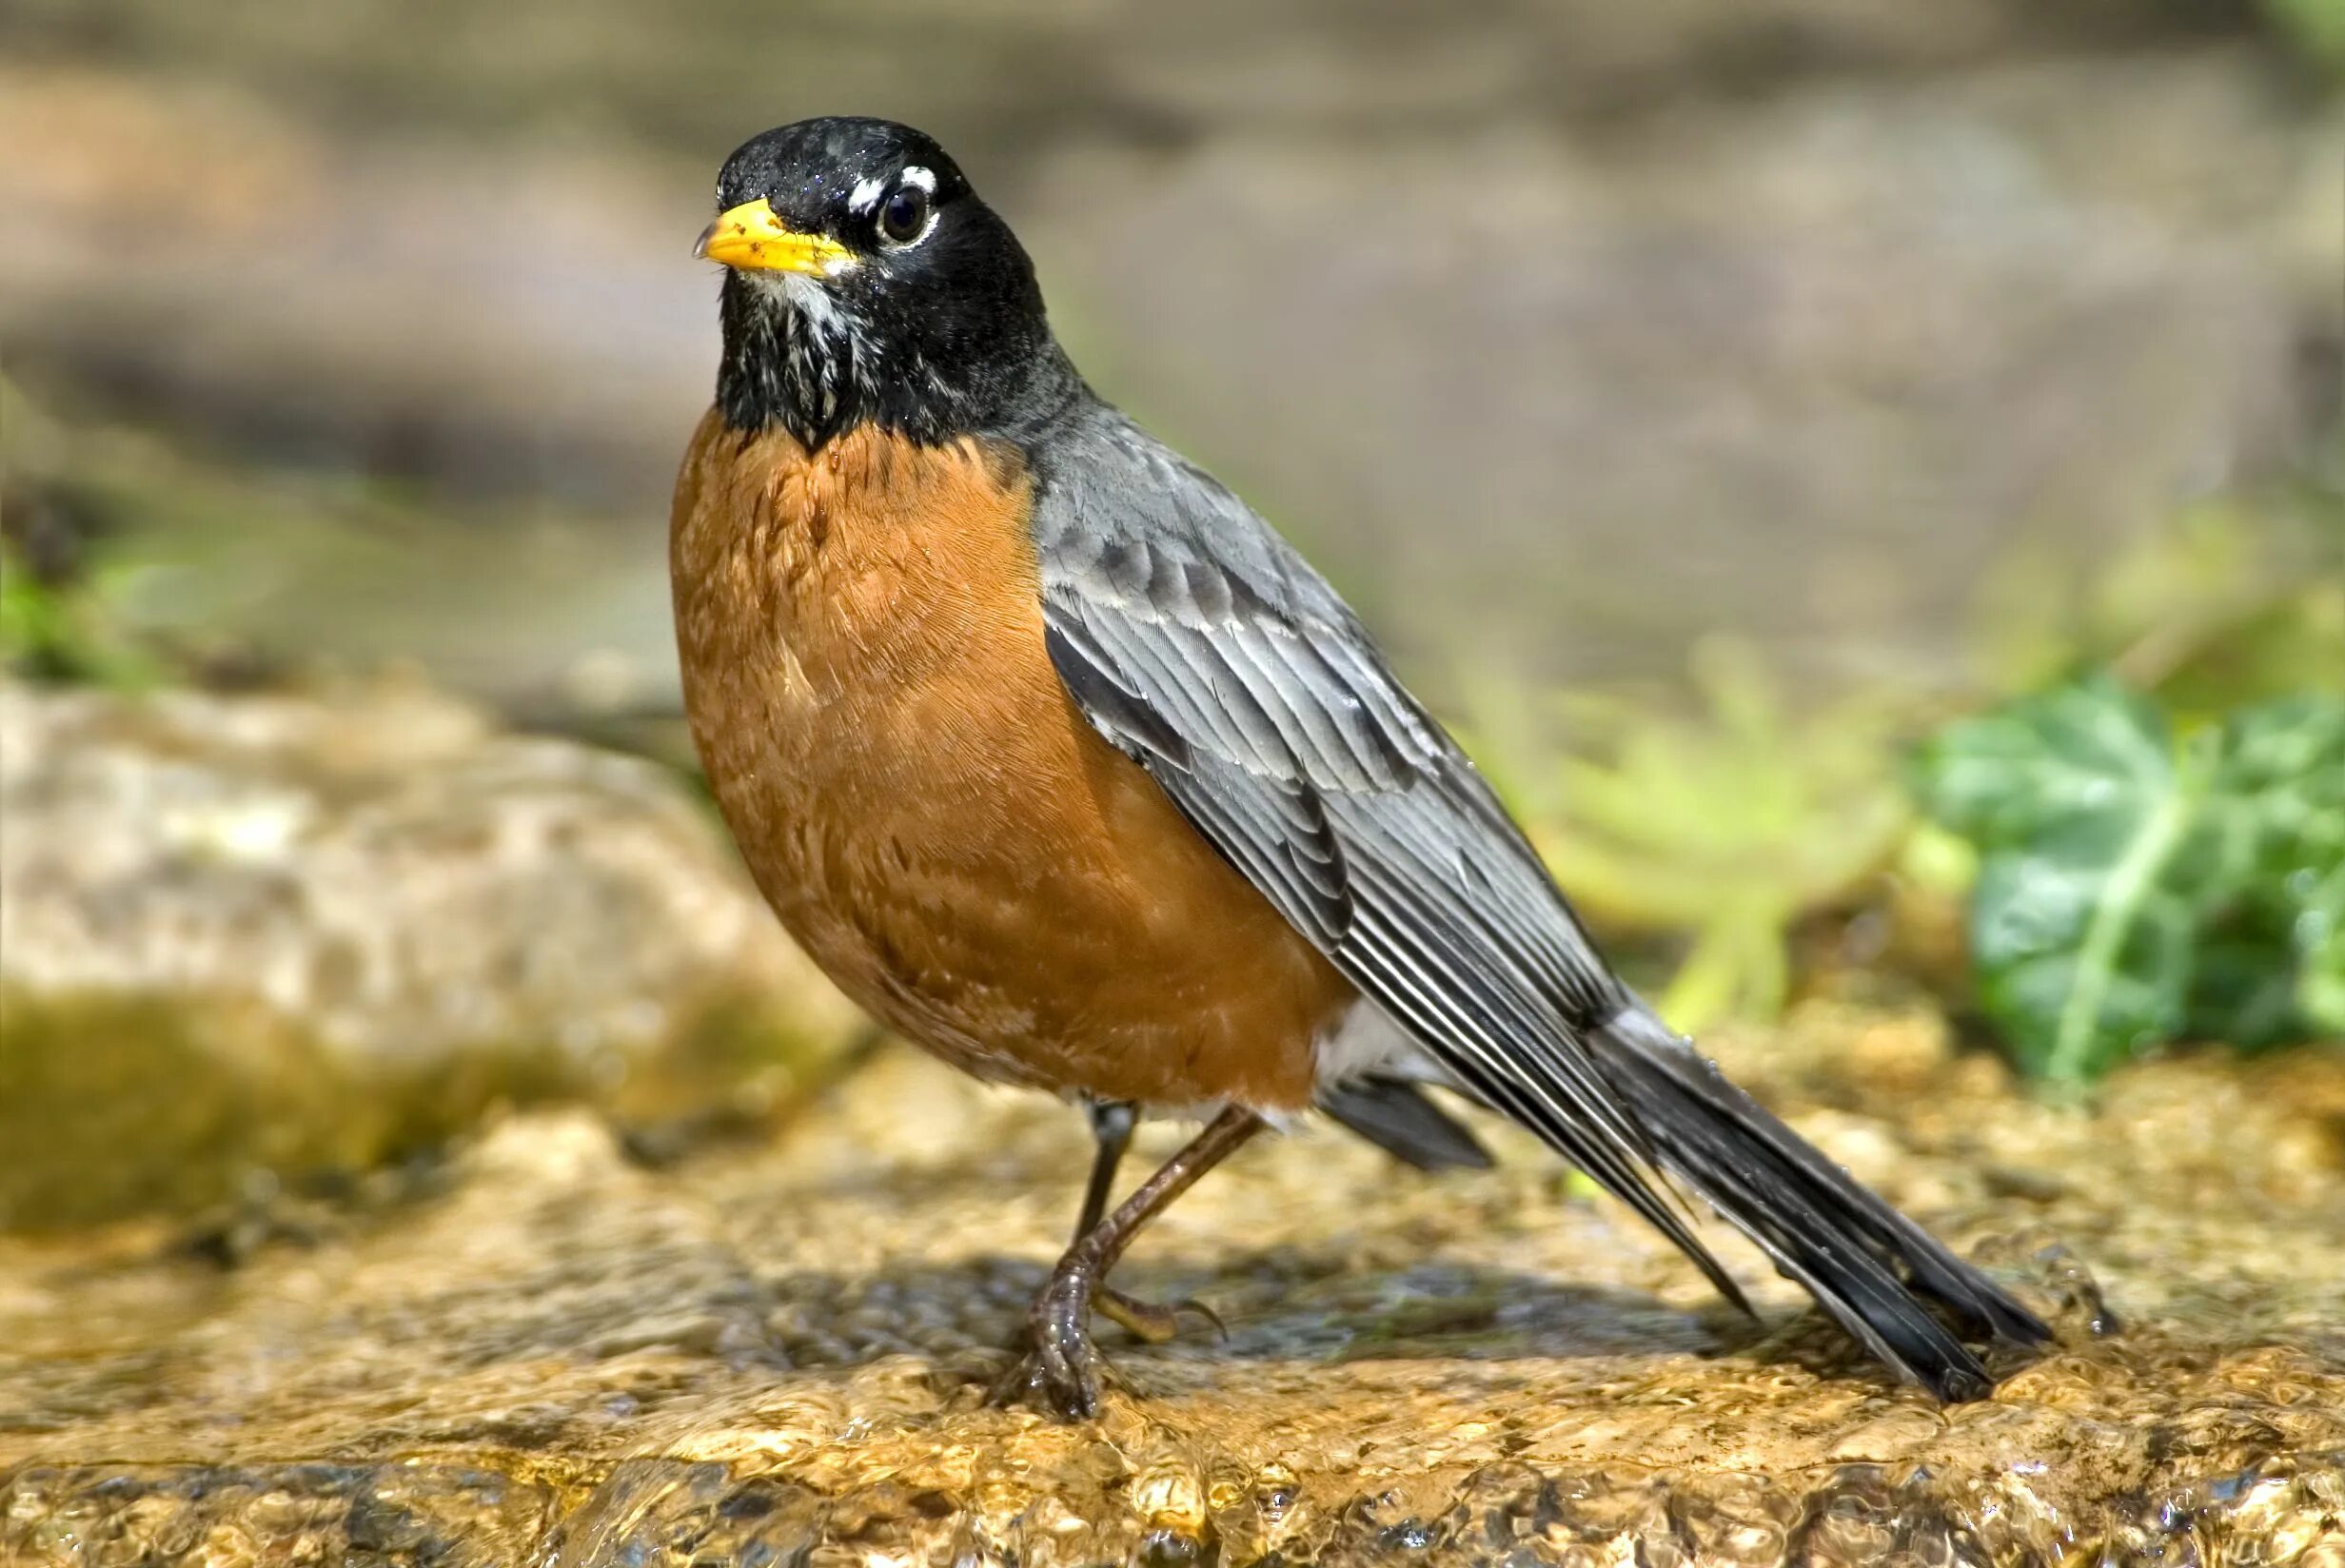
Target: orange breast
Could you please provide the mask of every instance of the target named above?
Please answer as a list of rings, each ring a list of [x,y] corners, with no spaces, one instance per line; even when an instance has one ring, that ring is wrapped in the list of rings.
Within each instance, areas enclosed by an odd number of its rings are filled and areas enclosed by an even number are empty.
[[[1190,826],[1143,770],[1101,740],[1073,706],[1045,653],[1038,575],[1027,528],[1028,484],[1015,454],[969,443],[920,449],[864,429],[810,456],[785,432],[742,438],[709,414],[679,476],[670,559],[688,713],[718,801],[761,890],[798,941],[858,1002],[898,1030],[968,1069],[995,1078],[1163,1105],[1232,1100],[1267,1110],[1309,1103],[1313,1044],[1351,1000],[1350,988]]]

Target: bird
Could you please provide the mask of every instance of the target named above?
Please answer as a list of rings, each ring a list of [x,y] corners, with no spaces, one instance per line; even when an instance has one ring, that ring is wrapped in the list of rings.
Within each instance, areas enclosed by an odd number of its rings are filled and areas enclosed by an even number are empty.
[[[1232,1151],[1317,1109],[1425,1167],[1487,1164],[1487,1150],[1425,1091],[1451,1092],[1522,1127],[1661,1231],[1738,1307],[1750,1303],[1693,1228],[1688,1193],[1745,1236],[1889,1371],[1949,1402],[1987,1397],[1994,1382],[1974,1344],[2040,1345],[2048,1327],[2007,1291],[1857,1182],[1733,1084],[1618,977],[1500,799],[1318,571],[1235,494],[1094,391],[1056,341],[1028,251],[934,138],[891,120],[810,118],[754,136],[725,160],[696,255],[721,266],[717,388],[683,455],[672,505],[669,560],[686,713],[713,795],[759,890],[791,935],[845,993],[891,1029],[978,1078],[1048,1091],[1089,1108],[1096,1150],[1076,1233],[1036,1296],[1006,1393],[1067,1421],[1096,1416],[1106,1366],[1091,1336],[1094,1313],[1158,1339],[1180,1310],[1119,1294],[1106,1278],[1142,1226]],[[1136,1115],[1201,1122],[1194,1138],[1111,1208],[1112,1186]]]

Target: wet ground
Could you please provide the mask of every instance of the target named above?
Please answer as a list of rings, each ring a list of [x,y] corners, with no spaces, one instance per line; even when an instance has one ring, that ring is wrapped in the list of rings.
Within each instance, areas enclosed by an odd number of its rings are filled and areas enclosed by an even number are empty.
[[[1881,1379],[1748,1253],[1733,1254],[1764,1303],[1763,1324],[1735,1319],[1665,1246],[1607,1202],[1580,1197],[1516,1140],[1499,1172],[1427,1180],[1330,1133],[1251,1149],[1172,1209],[1118,1276],[1135,1291],[1207,1301],[1229,1325],[1152,1349],[1102,1329],[1120,1379],[1098,1425],[1067,1427],[980,1402],[1072,1212],[1087,1145],[1075,1115],[1040,1100],[975,1088],[904,1050],[884,1055],[771,1142],[646,1167],[582,1111],[517,1116],[384,1204],[269,1219],[263,1202],[243,1245],[193,1255],[171,1227],[123,1225],[67,1242],[0,1241],[0,1557],[30,1565],[148,1560],[630,1563],[1023,1562],[2336,1562],[2345,1528],[2345,1055],[2309,1050],[2246,1067],[2189,1058],[2123,1072],[2085,1109],[2035,1104],[1931,1020],[1811,1004],[1783,1031],[1721,1039],[1724,1059],[1837,1157],[2024,1290],[2060,1327],[2059,1348],[2007,1374],[1994,1401],[1946,1411]]]

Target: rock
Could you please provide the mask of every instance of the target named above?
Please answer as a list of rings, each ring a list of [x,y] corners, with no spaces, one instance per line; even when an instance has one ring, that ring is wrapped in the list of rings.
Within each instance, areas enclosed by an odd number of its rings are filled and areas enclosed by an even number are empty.
[[[2063,1342],[1981,1403],[1942,1410],[1876,1372],[1748,1251],[1730,1254],[1766,1321],[1737,1321],[1665,1245],[1607,1201],[1574,1201],[1527,1141],[1494,1128],[1502,1169],[1427,1180],[1348,1140],[1312,1132],[1248,1149],[1144,1236],[1118,1281],[1148,1295],[1205,1299],[1230,1328],[1149,1348],[1102,1333],[1120,1378],[1096,1426],[1062,1426],[980,1402],[1073,1209],[1089,1146],[1075,1115],[1044,1100],[977,1088],[906,1050],[881,1056],[763,1149],[726,1146],[660,1171],[630,1164],[602,1124],[573,1110],[514,1117],[455,1163],[443,1191],[309,1245],[266,1246],[231,1270],[108,1241],[0,1240],[0,1560],[48,1568],[208,1551],[212,1560],[618,1564],[1015,1560],[1031,1564],[2238,1561],[2330,1562],[2345,1500],[2345,1056],[2189,1057],[2125,1069],[2088,1112],[2036,1104],[1963,1054],[1851,1067],[1846,1044],[1907,1020],[1815,1008],[1782,1031],[1722,1037],[1728,1068],[2056,1318]],[[2015,1196],[1985,1172],[2032,1165],[2063,1173],[2059,1186]],[[1147,1153],[1169,1149],[1176,1129],[1148,1128]]]
[[[0,990],[8,1046],[0,1064],[0,1225],[60,1225],[146,1206],[193,1208],[238,1193],[256,1173],[358,1167],[447,1135],[502,1100],[585,1095],[637,1121],[786,1095],[855,1026],[855,1015],[781,936],[713,822],[674,777],[648,764],[562,741],[497,733],[474,710],[419,690],[382,689],[336,701],[164,693],[144,698],[0,684]]]
[[[2345,210],[2333,173],[2345,147],[2345,123],[2304,124],[2299,141],[2264,140],[2268,101],[2248,56],[2217,50],[1984,66],[1923,79],[1832,79],[1750,99],[1691,100],[1601,127],[1468,117],[1359,147],[1292,128],[1204,135],[1174,158],[1074,148],[1054,162],[1024,234],[1067,260],[1051,273],[1059,303],[1106,351],[1102,384],[1133,400],[1306,544],[1402,649],[1550,673],[1674,674],[1692,637],[1724,627],[1785,657],[1803,676],[1941,678],[1959,667],[1982,585],[2024,549],[2057,564],[2119,548],[2188,500],[2279,471],[2335,405],[2301,376],[2344,331]]]

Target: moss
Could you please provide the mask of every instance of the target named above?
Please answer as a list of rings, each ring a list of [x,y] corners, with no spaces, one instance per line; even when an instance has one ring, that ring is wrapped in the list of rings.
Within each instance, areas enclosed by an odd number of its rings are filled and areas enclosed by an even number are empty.
[[[666,1144],[714,1125],[759,1128],[783,1116],[848,1053],[789,1024],[770,998],[725,993],[680,1009],[677,1028],[616,1076],[544,1042],[483,1043],[436,1056],[409,1070],[360,1070],[300,1024],[263,1005],[233,997],[50,995],[0,991],[0,1230],[55,1231],[138,1215],[190,1216],[237,1201],[266,1176],[296,1184],[372,1166],[440,1145],[508,1108],[580,1098],[601,1104],[622,1125],[669,1128]]]
[[[381,1154],[386,1127],[385,1104],[333,1068],[329,1057],[266,1009],[232,1004],[191,1008],[182,999],[94,996],[49,998],[15,990],[0,993],[0,1145],[10,1151],[0,1167],[0,1228],[62,1228],[140,1212],[187,1213],[232,1199],[262,1170],[357,1166]]]

